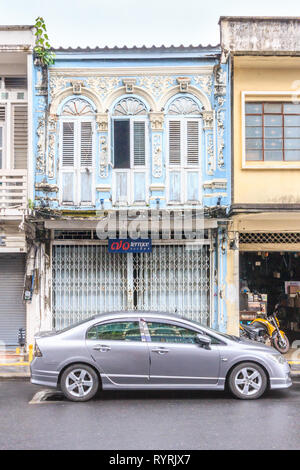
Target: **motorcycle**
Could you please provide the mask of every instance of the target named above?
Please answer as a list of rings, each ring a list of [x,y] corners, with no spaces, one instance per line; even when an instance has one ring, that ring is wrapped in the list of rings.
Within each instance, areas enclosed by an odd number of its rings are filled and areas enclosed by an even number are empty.
[[[289,341],[284,332],[280,329],[280,325],[279,321],[277,317],[279,306],[278,303],[275,307],[274,312],[270,315],[262,314],[255,319],[248,325],[240,325],[240,336],[272,346],[276,349],[283,354],[288,352],[290,346]]]

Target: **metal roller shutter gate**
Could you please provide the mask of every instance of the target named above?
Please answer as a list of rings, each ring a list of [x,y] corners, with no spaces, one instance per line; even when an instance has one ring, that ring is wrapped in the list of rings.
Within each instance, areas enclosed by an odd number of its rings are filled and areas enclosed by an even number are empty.
[[[152,253],[127,254],[113,253],[108,253],[107,246],[101,245],[76,245],[54,245],[52,255],[52,299],[54,328],[60,329],[90,316],[109,311],[123,311],[135,309],[144,310],[161,310],[179,314],[209,325],[210,271],[210,264],[209,245],[202,245],[189,249],[183,245],[154,245]]]
[[[23,290],[25,266],[25,255],[19,255],[1,254],[0,257],[0,349],[1,349],[18,345],[18,332],[19,328],[25,328],[26,324],[26,307],[23,301]]]

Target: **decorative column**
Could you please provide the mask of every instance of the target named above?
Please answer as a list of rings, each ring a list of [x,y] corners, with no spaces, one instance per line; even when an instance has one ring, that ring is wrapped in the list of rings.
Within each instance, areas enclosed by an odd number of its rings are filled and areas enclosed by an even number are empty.
[[[206,169],[207,175],[213,175],[216,169],[215,145],[214,136],[214,110],[204,110],[202,112],[203,124],[204,134],[206,153]]]
[[[101,178],[108,178],[108,113],[97,113],[96,119],[97,127],[97,133],[98,137],[97,141],[99,142],[99,174]]]
[[[159,112],[149,112],[149,118],[151,123],[152,135],[152,176],[155,178],[162,178],[162,170],[163,166],[162,159],[162,150],[163,140],[162,142],[164,119],[164,114]]]
[[[50,179],[53,179],[55,176],[55,147],[57,131],[57,126],[58,116],[56,115],[50,115],[48,119],[48,148],[47,169],[47,174]]]

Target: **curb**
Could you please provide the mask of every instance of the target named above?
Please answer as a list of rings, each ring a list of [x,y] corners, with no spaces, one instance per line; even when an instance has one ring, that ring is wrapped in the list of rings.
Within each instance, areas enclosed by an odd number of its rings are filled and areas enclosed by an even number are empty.
[[[21,373],[17,375],[18,374],[14,374],[9,373],[5,374],[1,374],[0,377],[0,382],[7,381],[30,381],[30,374],[23,374]]]

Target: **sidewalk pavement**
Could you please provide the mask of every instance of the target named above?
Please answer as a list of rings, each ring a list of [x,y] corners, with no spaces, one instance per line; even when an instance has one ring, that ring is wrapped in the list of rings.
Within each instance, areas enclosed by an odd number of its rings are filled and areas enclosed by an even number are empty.
[[[21,378],[30,378],[30,362],[24,360],[24,356],[18,355],[15,353],[2,353],[0,356],[0,379]]]

